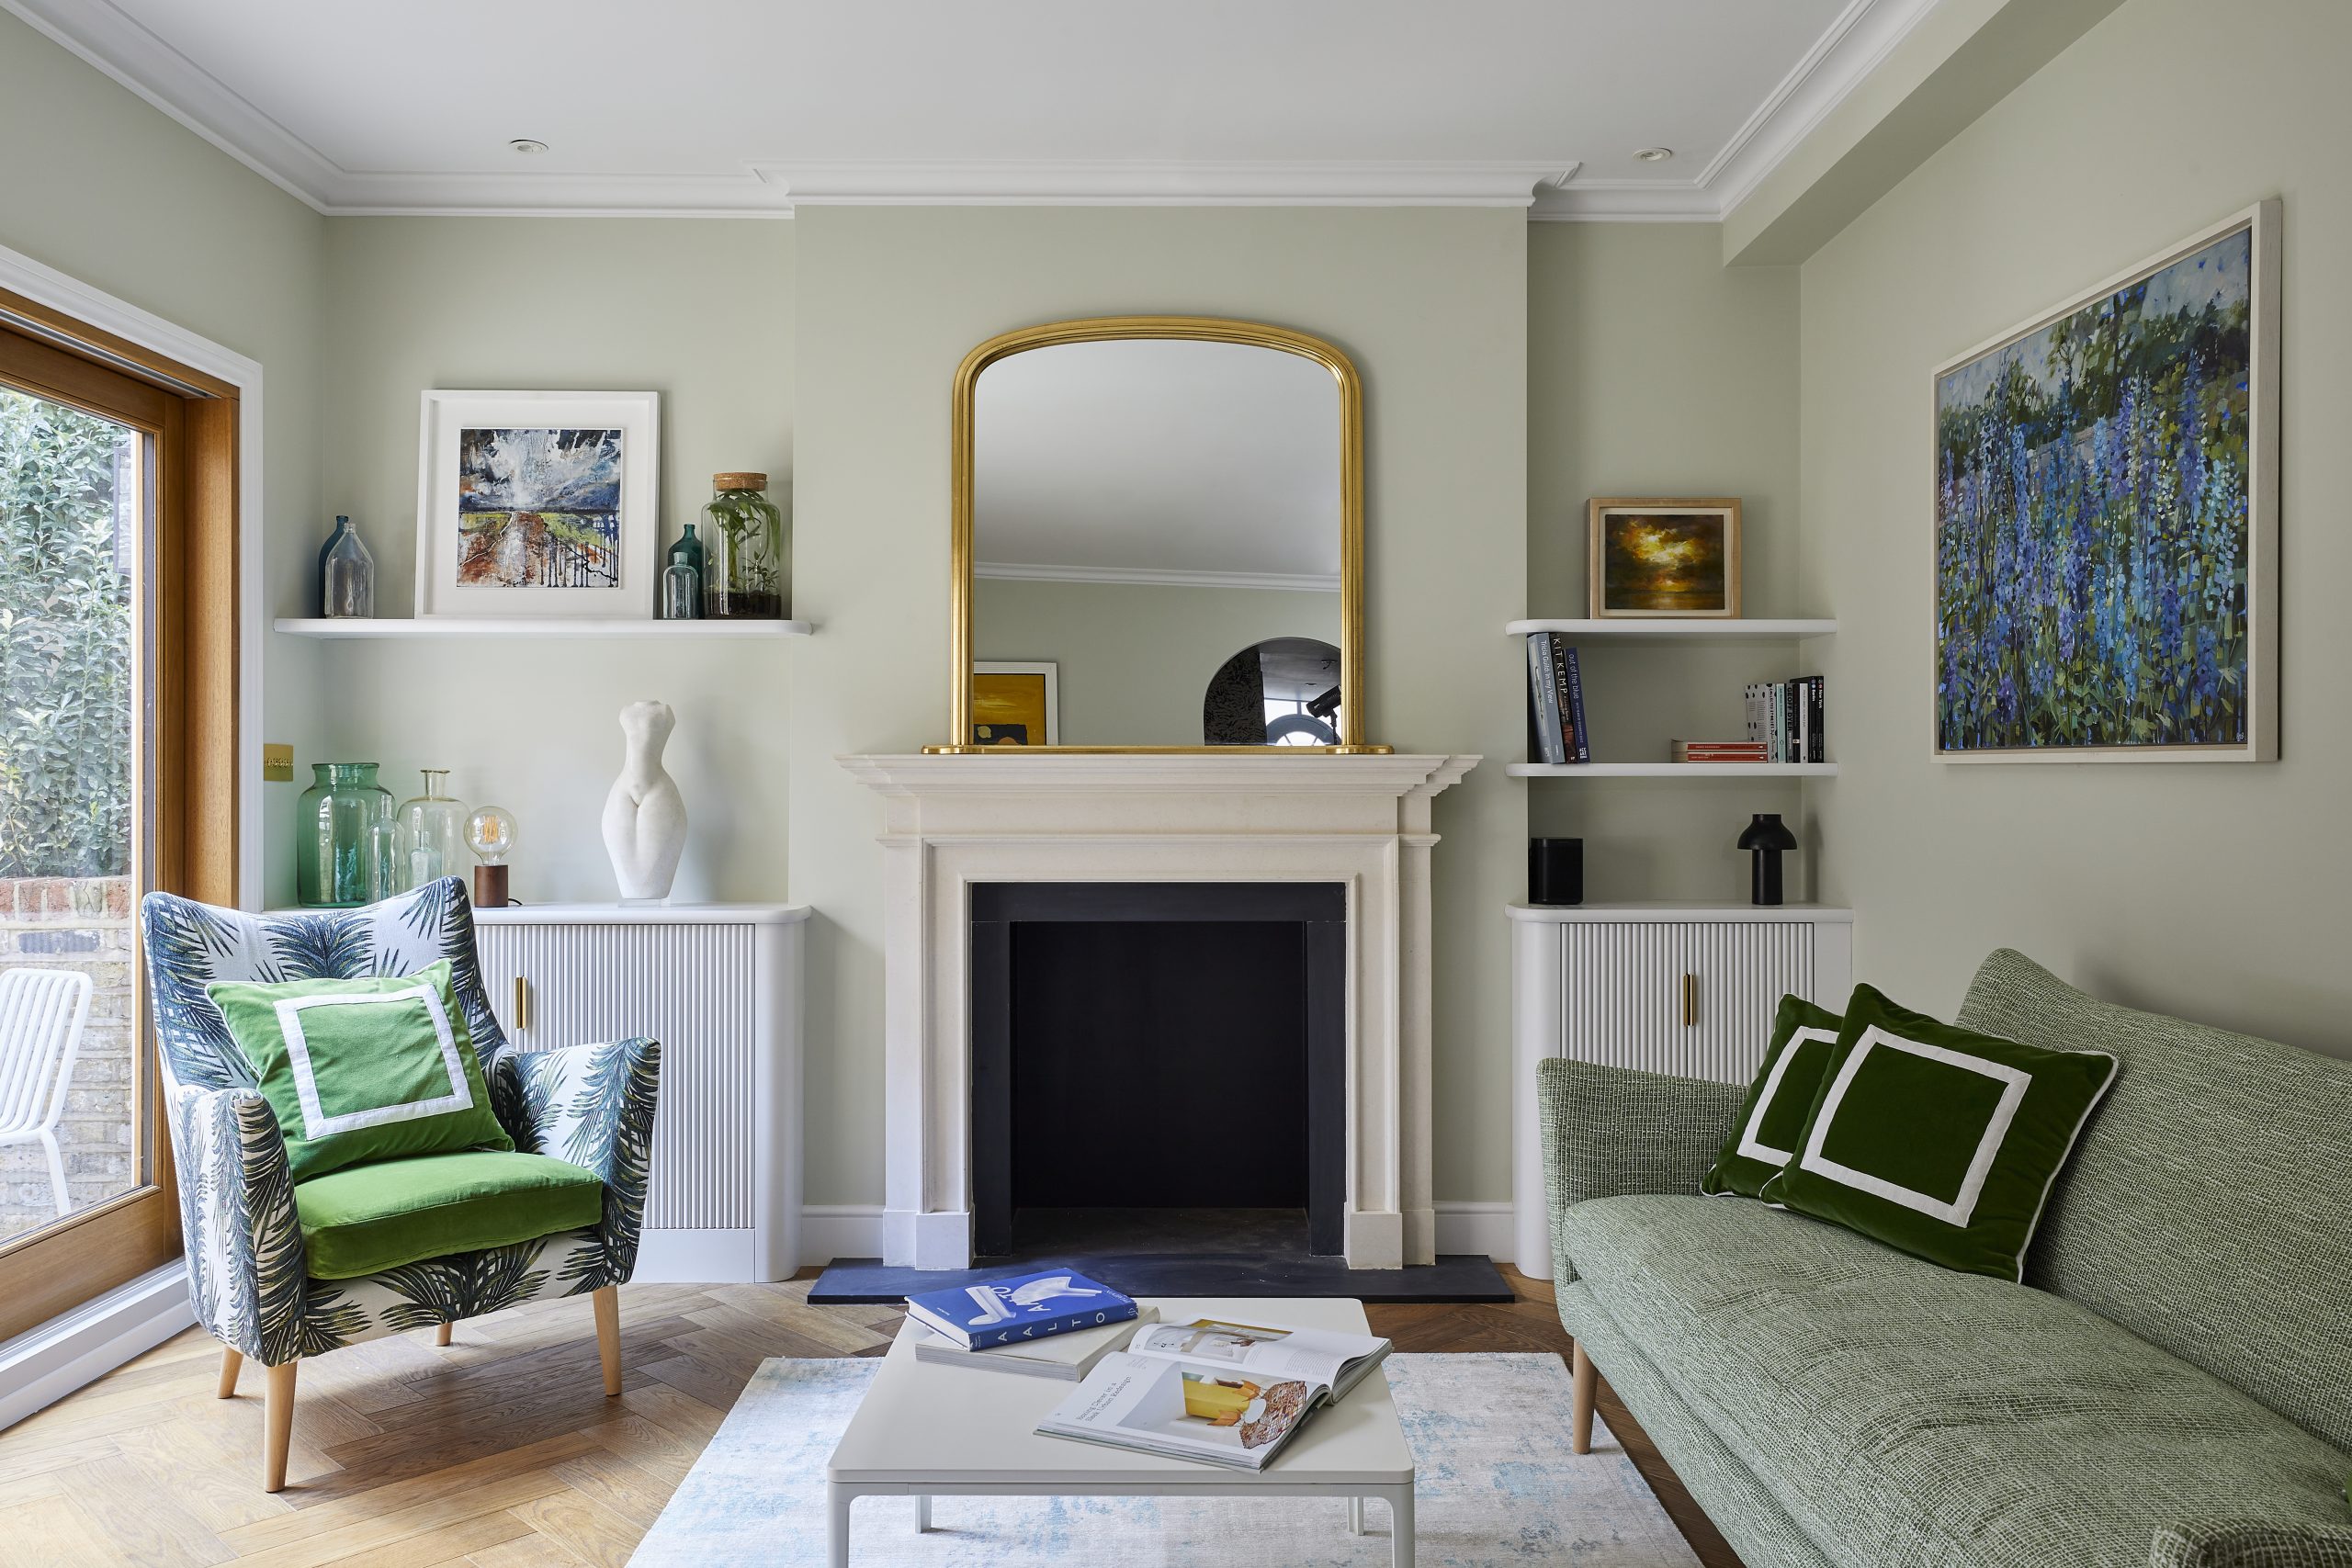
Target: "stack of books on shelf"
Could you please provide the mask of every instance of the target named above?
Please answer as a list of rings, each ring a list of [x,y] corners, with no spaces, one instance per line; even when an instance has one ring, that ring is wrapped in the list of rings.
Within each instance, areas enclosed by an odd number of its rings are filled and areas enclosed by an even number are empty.
[[[1776,763],[1818,763],[1826,761],[1825,683],[1818,675],[1774,682],[1751,683],[1744,689],[1748,741],[1764,748],[1765,760]]]
[[[1526,635],[1530,698],[1530,756],[1533,761],[1553,765],[1590,762],[1590,754],[1577,650],[1557,632],[1541,631]]]
[[[1755,741],[1694,740],[1677,739],[1672,742],[1672,761],[1678,763],[1747,763],[1760,764],[1769,761],[1765,743]]]

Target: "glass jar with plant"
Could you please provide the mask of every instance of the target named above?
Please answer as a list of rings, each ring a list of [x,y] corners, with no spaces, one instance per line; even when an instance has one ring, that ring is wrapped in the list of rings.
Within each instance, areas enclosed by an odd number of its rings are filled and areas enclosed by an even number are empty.
[[[702,615],[709,619],[783,619],[789,615],[789,571],[781,512],[764,494],[768,476],[758,472],[724,472],[714,475],[714,496],[703,510],[705,559]]]

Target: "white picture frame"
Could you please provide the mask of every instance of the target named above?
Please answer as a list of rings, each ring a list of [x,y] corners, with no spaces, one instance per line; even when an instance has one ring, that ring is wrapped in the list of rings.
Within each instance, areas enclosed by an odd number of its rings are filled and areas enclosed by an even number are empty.
[[[2245,593],[2244,738],[2236,740],[2168,743],[1954,746],[1947,742],[1939,684],[1945,660],[1940,550],[1931,542],[1927,625],[1930,756],[1939,762],[1970,765],[2013,763],[2191,763],[2276,761],[2278,755],[2278,531],[2280,366],[2281,201],[2272,197],[2240,210],[1934,367],[1928,388],[1931,540],[1942,526],[1939,449],[1944,383],[1997,355],[2242,232],[2247,237]]]
[[[421,399],[415,615],[420,618],[650,620],[654,610],[659,511],[660,393],[650,391],[427,390]],[[535,482],[549,499],[589,502],[557,528],[535,520],[557,508],[531,507],[535,521],[526,533],[514,521],[524,509],[469,505],[500,489]],[[483,530],[467,518],[505,514],[498,557],[472,542]]]

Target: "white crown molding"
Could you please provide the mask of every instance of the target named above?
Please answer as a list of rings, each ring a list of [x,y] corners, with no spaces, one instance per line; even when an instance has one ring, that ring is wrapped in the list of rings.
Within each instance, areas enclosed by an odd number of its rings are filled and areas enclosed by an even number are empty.
[[[1574,161],[1174,161],[1080,160],[802,163],[754,159],[735,175],[700,175],[350,171],[340,165],[106,0],[0,0],[6,10],[202,138],[324,215],[789,217],[797,205],[1412,206],[1522,208],[1540,221],[1721,221],[1937,6],[1940,0],[1851,0],[1815,45],[1693,180],[1577,179]]]
[[[972,569],[974,578],[991,580],[1307,592],[1338,592],[1340,585],[1339,574],[1297,574],[1051,565],[1036,563],[974,561]]]

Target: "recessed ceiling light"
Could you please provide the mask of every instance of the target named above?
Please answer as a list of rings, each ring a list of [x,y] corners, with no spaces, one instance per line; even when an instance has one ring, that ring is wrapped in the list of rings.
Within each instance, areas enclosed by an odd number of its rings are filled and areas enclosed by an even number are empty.
[[[518,138],[511,141],[508,144],[511,150],[518,154],[528,155],[538,155],[546,153],[548,150],[548,144],[537,140]]]
[[[1636,150],[1632,155],[1635,161],[1645,163],[1661,163],[1671,159],[1675,156],[1673,149],[1655,146]]]

